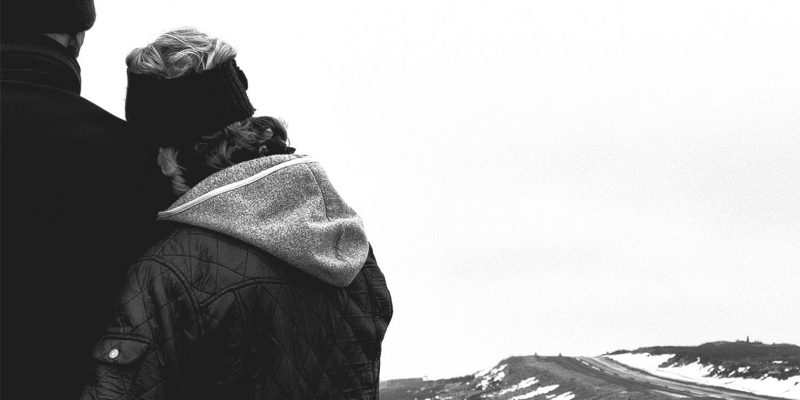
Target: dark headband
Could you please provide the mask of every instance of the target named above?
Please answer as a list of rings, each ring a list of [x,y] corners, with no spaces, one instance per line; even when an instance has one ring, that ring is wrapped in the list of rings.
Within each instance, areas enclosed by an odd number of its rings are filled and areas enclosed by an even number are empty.
[[[248,85],[246,76],[232,59],[212,69],[174,79],[165,79],[147,75],[128,72],[128,84],[126,102],[126,117],[129,123],[150,141],[160,146],[170,146],[188,143],[215,132],[230,124],[251,117],[255,111],[250,102],[246,93]]]

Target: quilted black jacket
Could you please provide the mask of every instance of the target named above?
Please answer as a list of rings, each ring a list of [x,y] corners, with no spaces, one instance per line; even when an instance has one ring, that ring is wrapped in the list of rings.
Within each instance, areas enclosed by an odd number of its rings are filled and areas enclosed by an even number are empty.
[[[85,389],[82,399],[378,399],[381,342],[392,315],[392,303],[384,278],[370,248],[365,265],[347,287],[339,288],[316,279],[252,245],[210,230],[179,224],[177,228],[147,253],[130,269],[126,285],[118,300],[116,318],[92,352],[97,362],[94,379]]]

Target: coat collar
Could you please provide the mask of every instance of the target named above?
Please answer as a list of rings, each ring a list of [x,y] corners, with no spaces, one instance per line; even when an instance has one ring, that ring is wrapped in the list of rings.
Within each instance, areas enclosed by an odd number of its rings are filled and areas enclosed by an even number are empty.
[[[80,94],[81,88],[80,66],[75,58],[68,53],[66,49],[57,42],[43,35],[24,35],[20,36],[4,35],[2,42],[2,65],[1,72],[3,81],[14,81],[52,87]]]

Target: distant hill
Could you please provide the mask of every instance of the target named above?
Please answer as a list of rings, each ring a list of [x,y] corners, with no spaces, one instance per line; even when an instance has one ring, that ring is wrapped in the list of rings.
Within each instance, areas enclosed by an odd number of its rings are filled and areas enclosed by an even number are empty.
[[[689,365],[695,363],[709,366],[709,376],[752,378],[759,379],[767,377],[772,377],[781,380],[800,375],[800,346],[789,344],[766,344],[759,342],[740,341],[734,342],[717,341],[696,346],[660,346],[640,348],[632,351],[620,350],[608,354],[617,355],[625,353],[639,354],[646,353],[654,355],[673,355],[659,366],[664,367],[672,367]]]
[[[513,399],[517,396],[528,396],[515,399],[528,399],[536,397],[560,400],[572,400],[579,394],[583,399],[595,393],[590,385],[583,386],[575,383],[575,375],[562,368],[552,361],[555,357],[513,357],[503,360],[492,368],[466,376],[430,381],[419,379],[408,379],[381,382],[381,400],[405,400],[418,399],[443,400],[492,398],[497,399]]]
[[[642,400],[704,399],[751,400],[800,399],[800,347],[789,344],[766,344],[754,342],[715,342],[696,346],[660,346],[618,351],[597,357],[527,356],[509,357],[489,369],[470,375],[438,380],[427,380],[420,378],[394,380],[381,382],[381,400],[453,400],[457,399],[478,400],[579,400],[583,399]]]

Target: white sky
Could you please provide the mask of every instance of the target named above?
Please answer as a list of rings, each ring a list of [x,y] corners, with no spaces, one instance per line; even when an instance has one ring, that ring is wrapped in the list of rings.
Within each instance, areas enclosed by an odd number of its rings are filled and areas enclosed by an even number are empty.
[[[123,117],[126,54],[171,28],[193,25],[234,45],[250,81],[250,96],[259,114],[286,118],[294,147],[321,160],[344,197],[362,216],[394,298],[395,315],[384,342],[382,378],[453,376],[474,372],[512,354],[549,354],[592,355],[621,348],[750,338],[800,344],[800,50],[800,1],[451,1],[355,2],[303,1],[281,2],[157,0],[119,2],[96,0],[99,19],[87,36],[81,59],[85,97]]]

